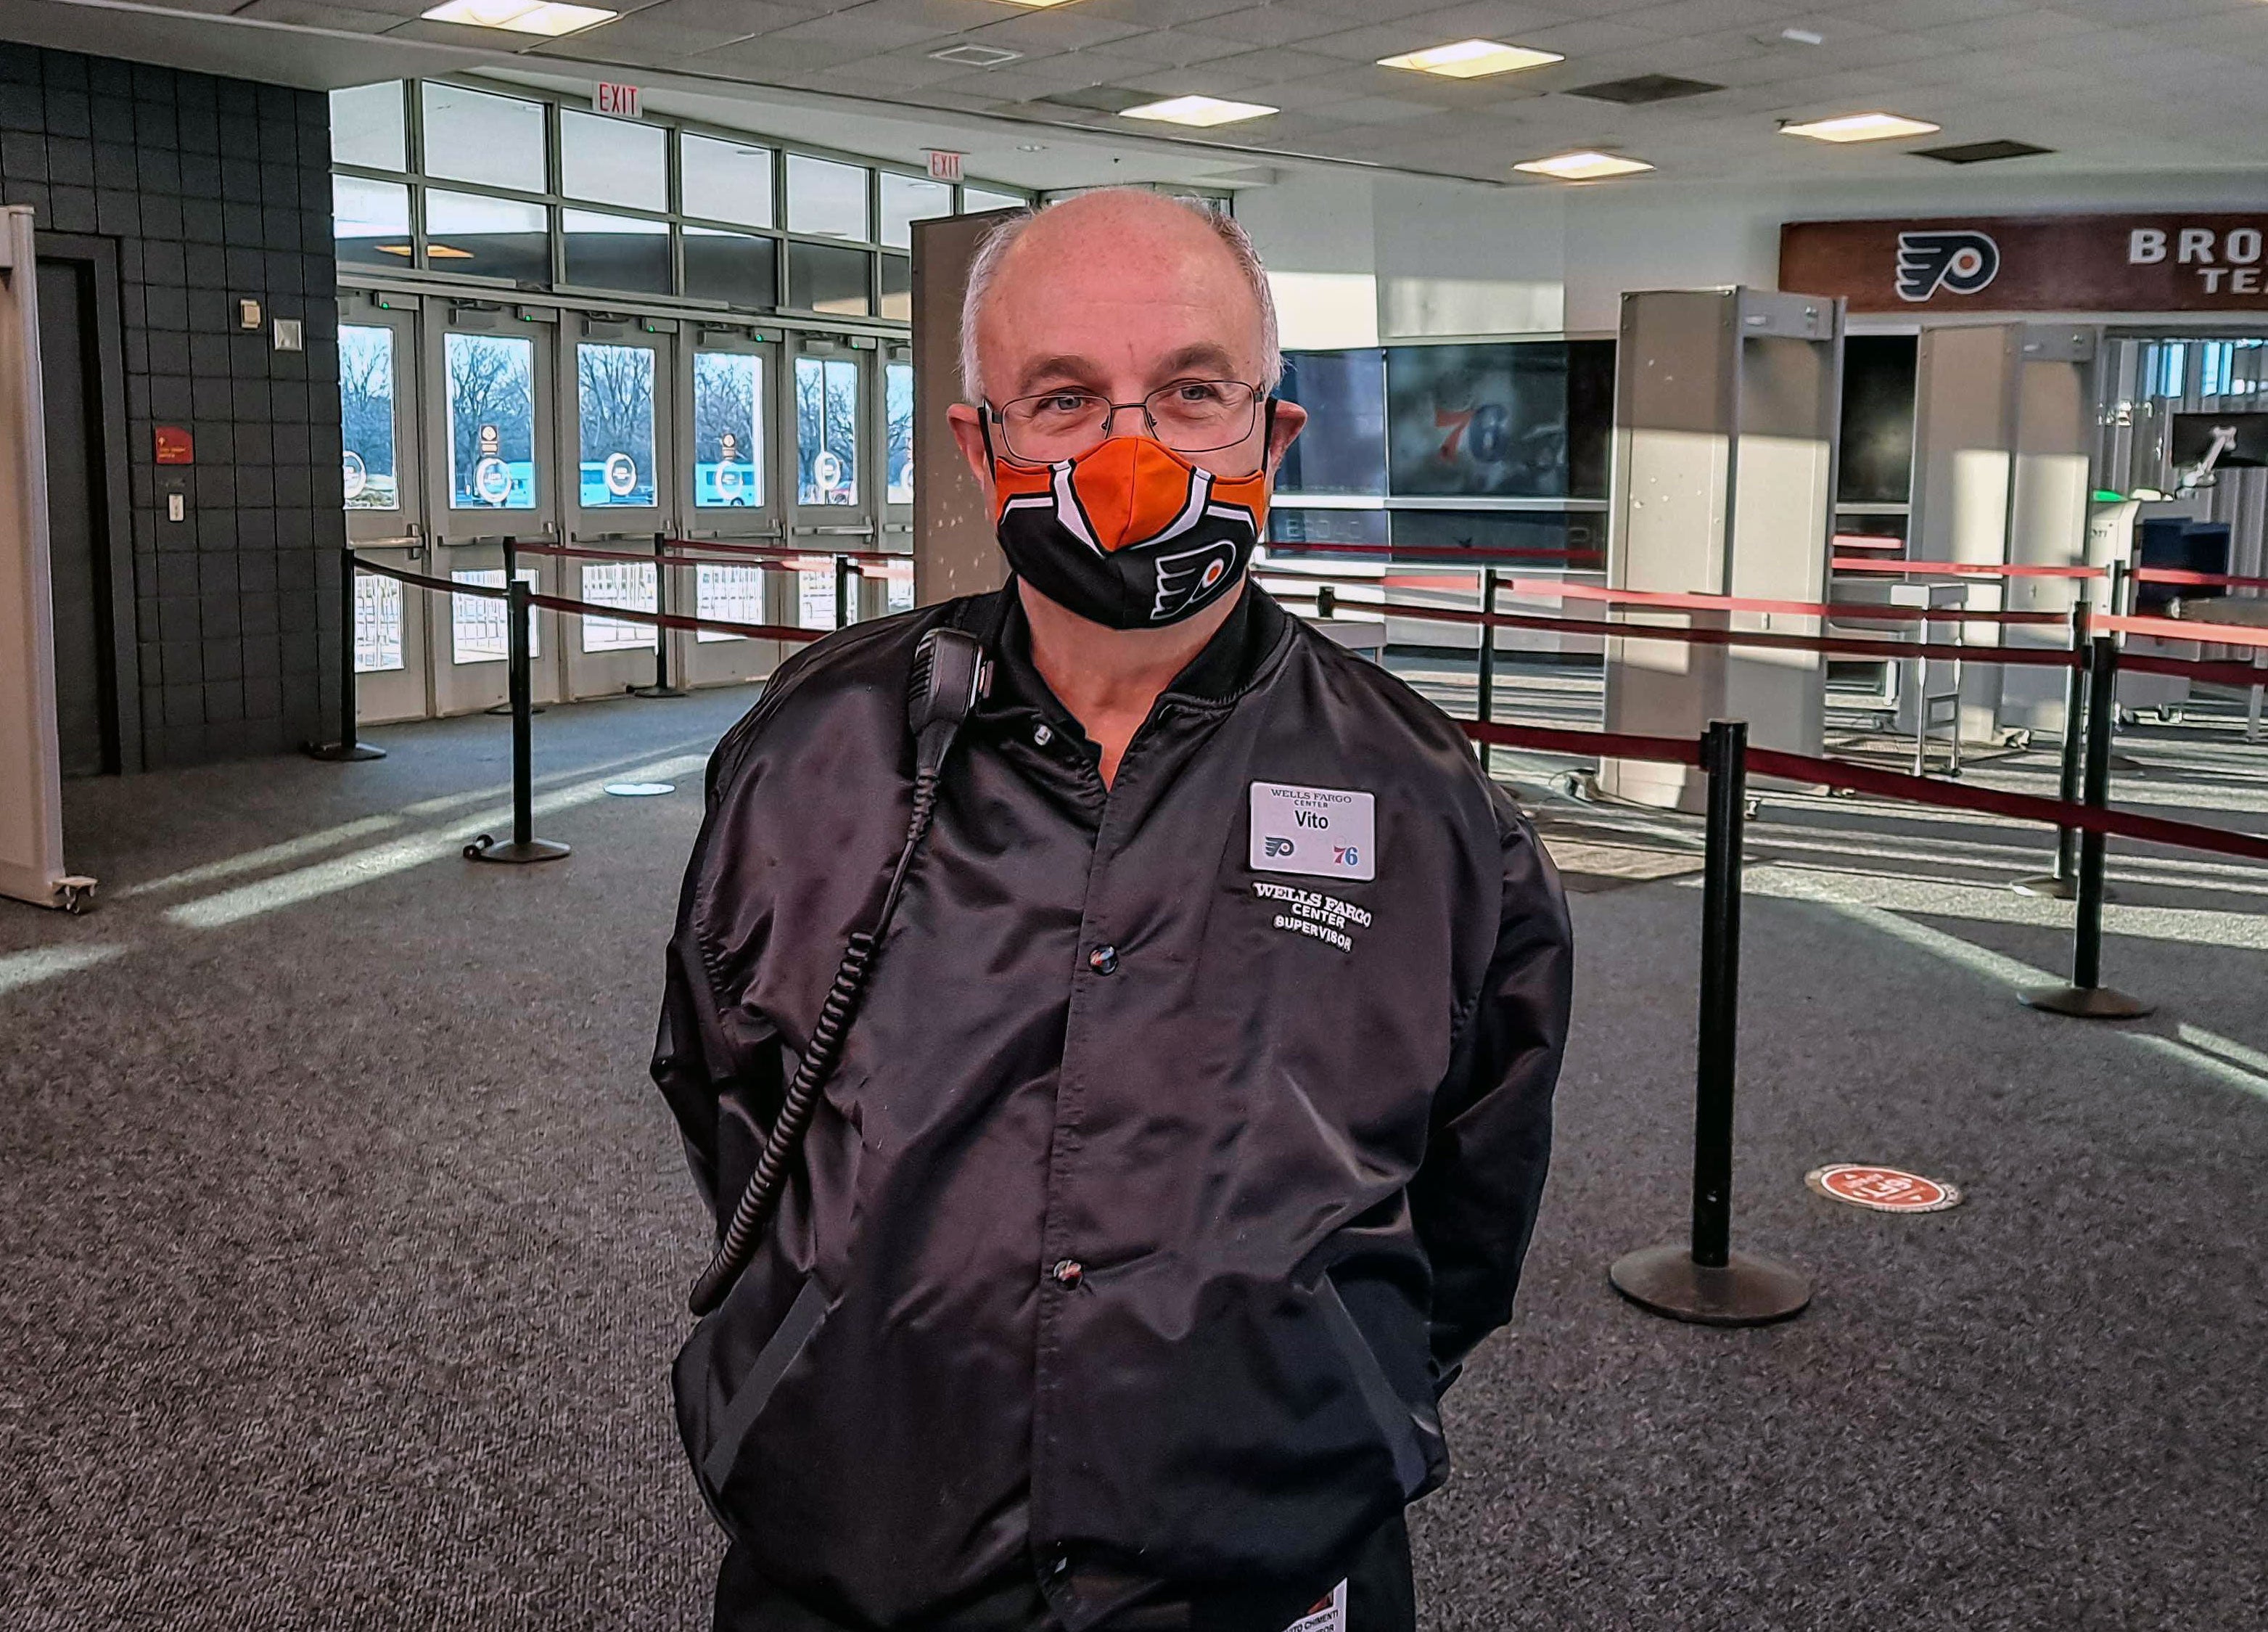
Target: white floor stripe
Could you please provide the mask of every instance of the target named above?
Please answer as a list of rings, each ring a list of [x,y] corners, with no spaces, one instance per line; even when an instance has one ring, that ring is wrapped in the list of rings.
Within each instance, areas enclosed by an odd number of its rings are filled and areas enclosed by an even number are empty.
[[[112,943],[89,944],[35,948],[0,955],[0,993],[9,993],[48,979],[91,968],[126,952],[126,946]]]
[[[508,805],[408,835],[382,845],[283,874],[170,909],[164,916],[169,923],[194,929],[215,928],[390,875],[450,855],[479,832],[507,832],[513,816]],[[604,799],[606,784],[624,778],[611,772],[534,797],[531,809],[538,817]],[[687,755],[650,763],[628,772],[630,779],[663,780],[696,770],[706,764],[706,755]]]

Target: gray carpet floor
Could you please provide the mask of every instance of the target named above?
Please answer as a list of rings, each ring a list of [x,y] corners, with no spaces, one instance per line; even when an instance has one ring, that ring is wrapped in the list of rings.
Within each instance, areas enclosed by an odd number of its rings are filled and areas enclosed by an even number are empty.
[[[103,877],[99,911],[76,919],[0,905],[0,1628],[696,1628],[718,1548],[675,1451],[665,1378],[704,1232],[666,1118],[643,1076],[674,885],[699,815],[699,757],[748,695],[557,708],[538,721],[542,833],[576,846],[568,861],[526,870],[468,865],[458,846],[501,823],[506,728],[486,717],[372,731],[392,757],[364,766],[281,761],[73,786],[67,804],[74,866]],[[1819,1290],[1802,1318],[1769,1330],[1721,1333],[1655,1320],[1616,1298],[1603,1272],[1619,1252],[1679,1236],[1687,1193],[1697,919],[1690,822],[1547,800],[1541,818],[1581,865],[1579,1020],[1564,1079],[1557,1162],[1515,1326],[1487,1346],[1448,1402],[1456,1475],[1415,1518],[1429,1628],[2255,1628],[2268,1617],[2268,871],[2121,848],[2109,975],[2164,1005],[2136,1025],[2090,1027],[2019,1008],[2011,986],[2064,964],[2067,906],[2023,904],[2001,884],[2043,857],[2036,833],[1796,794],[1770,796],[1751,838],[1735,1244],[1803,1266]],[[2207,730],[2137,735],[2124,789],[2159,812],[2268,826],[2268,753]],[[1970,1199],[1951,1213],[1898,1219],[1836,1207],[1805,1190],[1803,1173],[1827,1160],[1890,1162],[1959,1183]],[[2052,786],[2038,753],[1978,767],[2007,786]],[[679,785],[663,799],[609,798],[602,783],[647,772]],[[1556,765],[1507,754],[1498,771],[1542,795]]]

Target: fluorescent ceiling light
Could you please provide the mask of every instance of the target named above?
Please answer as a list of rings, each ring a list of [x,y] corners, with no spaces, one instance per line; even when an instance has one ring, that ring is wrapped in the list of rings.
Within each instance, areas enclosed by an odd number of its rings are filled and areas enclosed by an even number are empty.
[[[618,17],[617,11],[559,3],[555,0],[449,0],[422,13],[423,19],[555,37],[573,33]]]
[[[1432,73],[1450,78],[1469,78],[1536,67],[1565,60],[1560,54],[1507,45],[1489,40],[1470,39],[1380,59],[1377,65]]]
[[[1869,112],[1796,123],[1784,123],[1780,128],[1782,134],[1835,143],[1852,143],[1897,138],[1932,134],[1941,129],[1939,125],[1884,112]]]
[[[1123,108],[1122,117],[1172,122],[1196,127],[1211,127],[1276,114],[1280,110],[1275,107],[1218,99],[1199,95],[1187,95]]]
[[[1625,175],[1653,170],[1654,166],[1642,160],[1591,151],[1577,151],[1514,165],[1514,170],[1569,181],[1588,181]]]

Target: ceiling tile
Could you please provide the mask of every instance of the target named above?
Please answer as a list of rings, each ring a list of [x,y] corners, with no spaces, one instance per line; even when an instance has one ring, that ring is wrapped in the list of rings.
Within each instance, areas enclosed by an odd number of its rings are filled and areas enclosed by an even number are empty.
[[[813,5],[763,3],[760,0],[659,0],[658,4],[630,12],[618,21],[568,39],[601,39],[613,33],[637,33],[652,25],[740,37],[784,27],[821,13],[822,8]]]
[[[955,32],[953,28],[916,19],[898,20],[870,14],[876,8],[873,4],[800,21],[768,32],[765,37],[854,47],[860,55],[890,51],[926,41],[948,38]]]
[[[1020,50],[1034,55],[1071,51],[1107,43],[1150,32],[1145,25],[1120,18],[1085,14],[1084,7],[1033,11],[1018,6],[1013,16],[969,31],[966,37],[979,42]]]
[[[1247,48],[1241,42],[1177,30],[1153,30],[1144,33],[1129,36],[1081,53],[1102,60],[1151,66],[1178,66],[1223,61],[1241,55]]]
[[[394,27],[403,20],[400,14],[317,4],[306,4],[299,0],[257,0],[232,15],[261,21],[352,33],[380,33]]]
[[[1219,15],[1246,8],[1252,0],[1079,0],[1081,11],[1141,24],[1150,27],[1165,26]]]
[[[1177,25],[1189,32],[1260,46],[1277,46],[1292,44],[1347,29],[1349,20],[1341,16],[1296,11],[1279,5],[1258,5]]]
[[[705,70],[755,79],[761,83],[786,84],[797,74],[836,68],[871,54],[846,45],[790,38],[774,33],[696,54],[690,60],[704,64]]]
[[[1670,4],[1660,4],[1616,14],[1615,22],[1672,37],[1735,27],[1753,27],[1771,33],[1788,25],[1783,20],[1789,7],[1761,0],[1670,0]]]

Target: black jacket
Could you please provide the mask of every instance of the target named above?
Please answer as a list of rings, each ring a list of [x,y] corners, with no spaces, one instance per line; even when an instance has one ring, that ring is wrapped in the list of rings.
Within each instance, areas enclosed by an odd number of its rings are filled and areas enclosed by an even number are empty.
[[[1481,772],[1456,725],[1392,677],[1289,617],[1257,588],[1157,703],[1106,793],[1093,748],[1033,671],[1012,588],[838,633],[787,663],[711,761],[707,816],[683,888],[654,1068],[711,1206],[728,1215],[850,933],[875,913],[909,816],[911,759],[904,700],[915,642],[942,619],[989,638],[996,682],[946,762],[938,816],[763,1246],[725,1305],[697,1326],[675,1366],[679,1424],[711,1509],[769,1578],[843,1625],[892,1628],[923,1620],[1020,1569],[1035,1570],[1069,1632],[1159,1591],[1250,1607],[1263,1632],[1330,1588],[1332,1562],[1447,1472],[1435,1401],[1466,1353],[1508,1318],[1545,1170],[1571,979],[1571,934],[1557,879],[1526,820]],[[1373,796],[1371,861],[1313,877],[1252,831],[1255,783]]]

